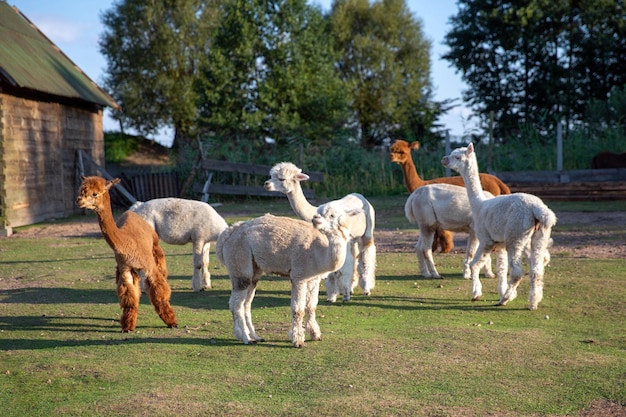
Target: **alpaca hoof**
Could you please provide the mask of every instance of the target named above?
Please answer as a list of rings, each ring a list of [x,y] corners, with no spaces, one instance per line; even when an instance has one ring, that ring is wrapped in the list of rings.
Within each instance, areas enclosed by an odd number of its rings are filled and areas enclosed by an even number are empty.
[[[529,306],[529,310],[532,311],[534,311],[538,309],[538,306],[534,306],[533,305]]]
[[[363,294],[366,296],[369,296],[371,293],[369,291],[365,292],[365,290]]]
[[[479,301],[481,297],[482,296],[475,296],[477,297],[473,297],[471,300],[472,302]]]

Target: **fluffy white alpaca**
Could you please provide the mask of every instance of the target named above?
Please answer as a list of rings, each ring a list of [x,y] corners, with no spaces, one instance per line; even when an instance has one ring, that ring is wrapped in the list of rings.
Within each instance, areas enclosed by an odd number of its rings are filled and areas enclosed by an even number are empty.
[[[473,146],[471,143],[468,147],[457,148],[448,156],[443,157],[441,164],[460,173],[464,180],[474,219],[474,230],[479,241],[479,246],[470,266],[473,283],[473,300],[477,300],[482,294],[482,288],[478,275],[479,270],[494,247],[500,252],[506,251],[511,277],[506,285],[506,265],[497,267],[500,297],[498,305],[503,305],[517,297],[517,287],[523,275],[521,262],[524,250],[530,242],[530,279],[529,306],[530,310],[536,310],[543,296],[544,264],[549,258],[548,247],[550,243],[551,230],[557,220],[555,214],[537,197],[531,194],[517,193],[487,199],[480,185],[478,174],[478,165]]]
[[[360,194],[356,193],[349,194],[341,199],[332,201],[318,207],[311,205],[306,199],[299,182],[308,180],[309,176],[303,173],[301,169],[289,162],[281,162],[270,169],[270,179],[265,182],[265,188],[269,191],[274,191],[286,194],[293,210],[302,220],[310,221],[316,213],[326,216],[326,212],[330,207],[334,210],[338,208],[349,211],[354,210],[361,210],[360,221],[353,223],[350,230],[351,237],[345,263],[339,271],[329,274],[326,280],[327,296],[327,301],[335,302],[340,293],[344,302],[350,300],[351,294],[357,284],[361,287],[365,295],[369,295],[375,285],[376,251],[373,234],[375,226],[375,211],[371,204]]]
[[[406,218],[413,224],[417,224],[420,230],[420,236],[415,246],[420,272],[425,278],[443,278],[436,269],[433,257],[432,248],[436,230],[441,229],[453,232],[465,232],[469,233],[467,244],[466,253],[463,264],[463,275],[466,280],[471,277],[469,265],[479,243],[472,228],[473,220],[472,213],[467,194],[465,188],[450,184],[432,184],[420,187],[413,191],[406,201],[404,209]],[[490,257],[484,265],[484,274],[490,278],[494,277],[491,267]],[[487,198],[494,197],[490,192],[484,192]]]
[[[208,204],[200,201],[175,198],[160,198],[134,204],[130,209],[141,216],[156,232],[159,238],[168,244],[183,245],[193,242],[193,265],[194,271],[192,281],[192,291],[202,291],[211,287],[211,282],[209,268],[209,262],[210,242],[215,242],[222,231],[227,228],[227,222]]]
[[[349,235],[348,227],[360,213],[329,210],[327,219],[316,213],[311,222],[284,217],[277,217],[269,214],[246,222],[238,222],[222,233],[216,243],[216,253],[219,259],[226,267],[232,283],[232,289],[229,305],[234,321],[234,336],[246,344],[264,341],[256,334],[251,317],[251,304],[255,294],[257,284],[264,272],[289,277],[292,285],[291,294],[291,305],[292,321],[289,335],[294,347],[303,347],[305,337],[304,316],[306,315],[306,328],[312,340],[321,340],[321,332],[315,316],[318,301],[320,280],[327,274],[340,268],[345,260]]]

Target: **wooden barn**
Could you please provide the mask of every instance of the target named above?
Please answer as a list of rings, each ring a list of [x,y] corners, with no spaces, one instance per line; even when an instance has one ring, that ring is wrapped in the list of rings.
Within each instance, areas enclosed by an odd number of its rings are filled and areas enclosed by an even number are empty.
[[[77,171],[77,150],[83,150],[99,165],[104,166],[103,110],[106,106],[117,108],[115,101],[85,74],[31,22],[15,8],[0,0],[0,235],[10,236],[12,228],[79,213],[74,203],[79,182]]]

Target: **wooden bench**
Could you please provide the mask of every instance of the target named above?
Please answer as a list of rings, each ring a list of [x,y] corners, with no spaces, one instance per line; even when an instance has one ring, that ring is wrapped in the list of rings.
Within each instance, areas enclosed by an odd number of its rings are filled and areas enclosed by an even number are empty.
[[[202,159],[201,168],[209,173],[204,184],[194,184],[193,191],[202,194],[201,200],[207,202],[210,194],[216,194],[237,195],[271,197],[285,197],[285,195],[279,192],[272,192],[265,190],[264,186],[248,185],[226,184],[213,183],[213,173],[220,172],[234,173],[238,174],[263,176],[263,182],[270,178],[269,174],[271,166],[224,161],[208,159]],[[319,182],[323,181],[323,174],[318,172],[306,172],[310,181]],[[314,198],[314,191],[309,188],[302,188],[307,199]]]

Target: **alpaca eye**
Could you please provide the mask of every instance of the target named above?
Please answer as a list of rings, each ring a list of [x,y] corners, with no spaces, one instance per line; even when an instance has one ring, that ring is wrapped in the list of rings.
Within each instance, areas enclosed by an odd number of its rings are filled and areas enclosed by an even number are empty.
[[[92,192],[92,197],[97,197],[98,195],[98,193],[94,192],[93,194]]]

